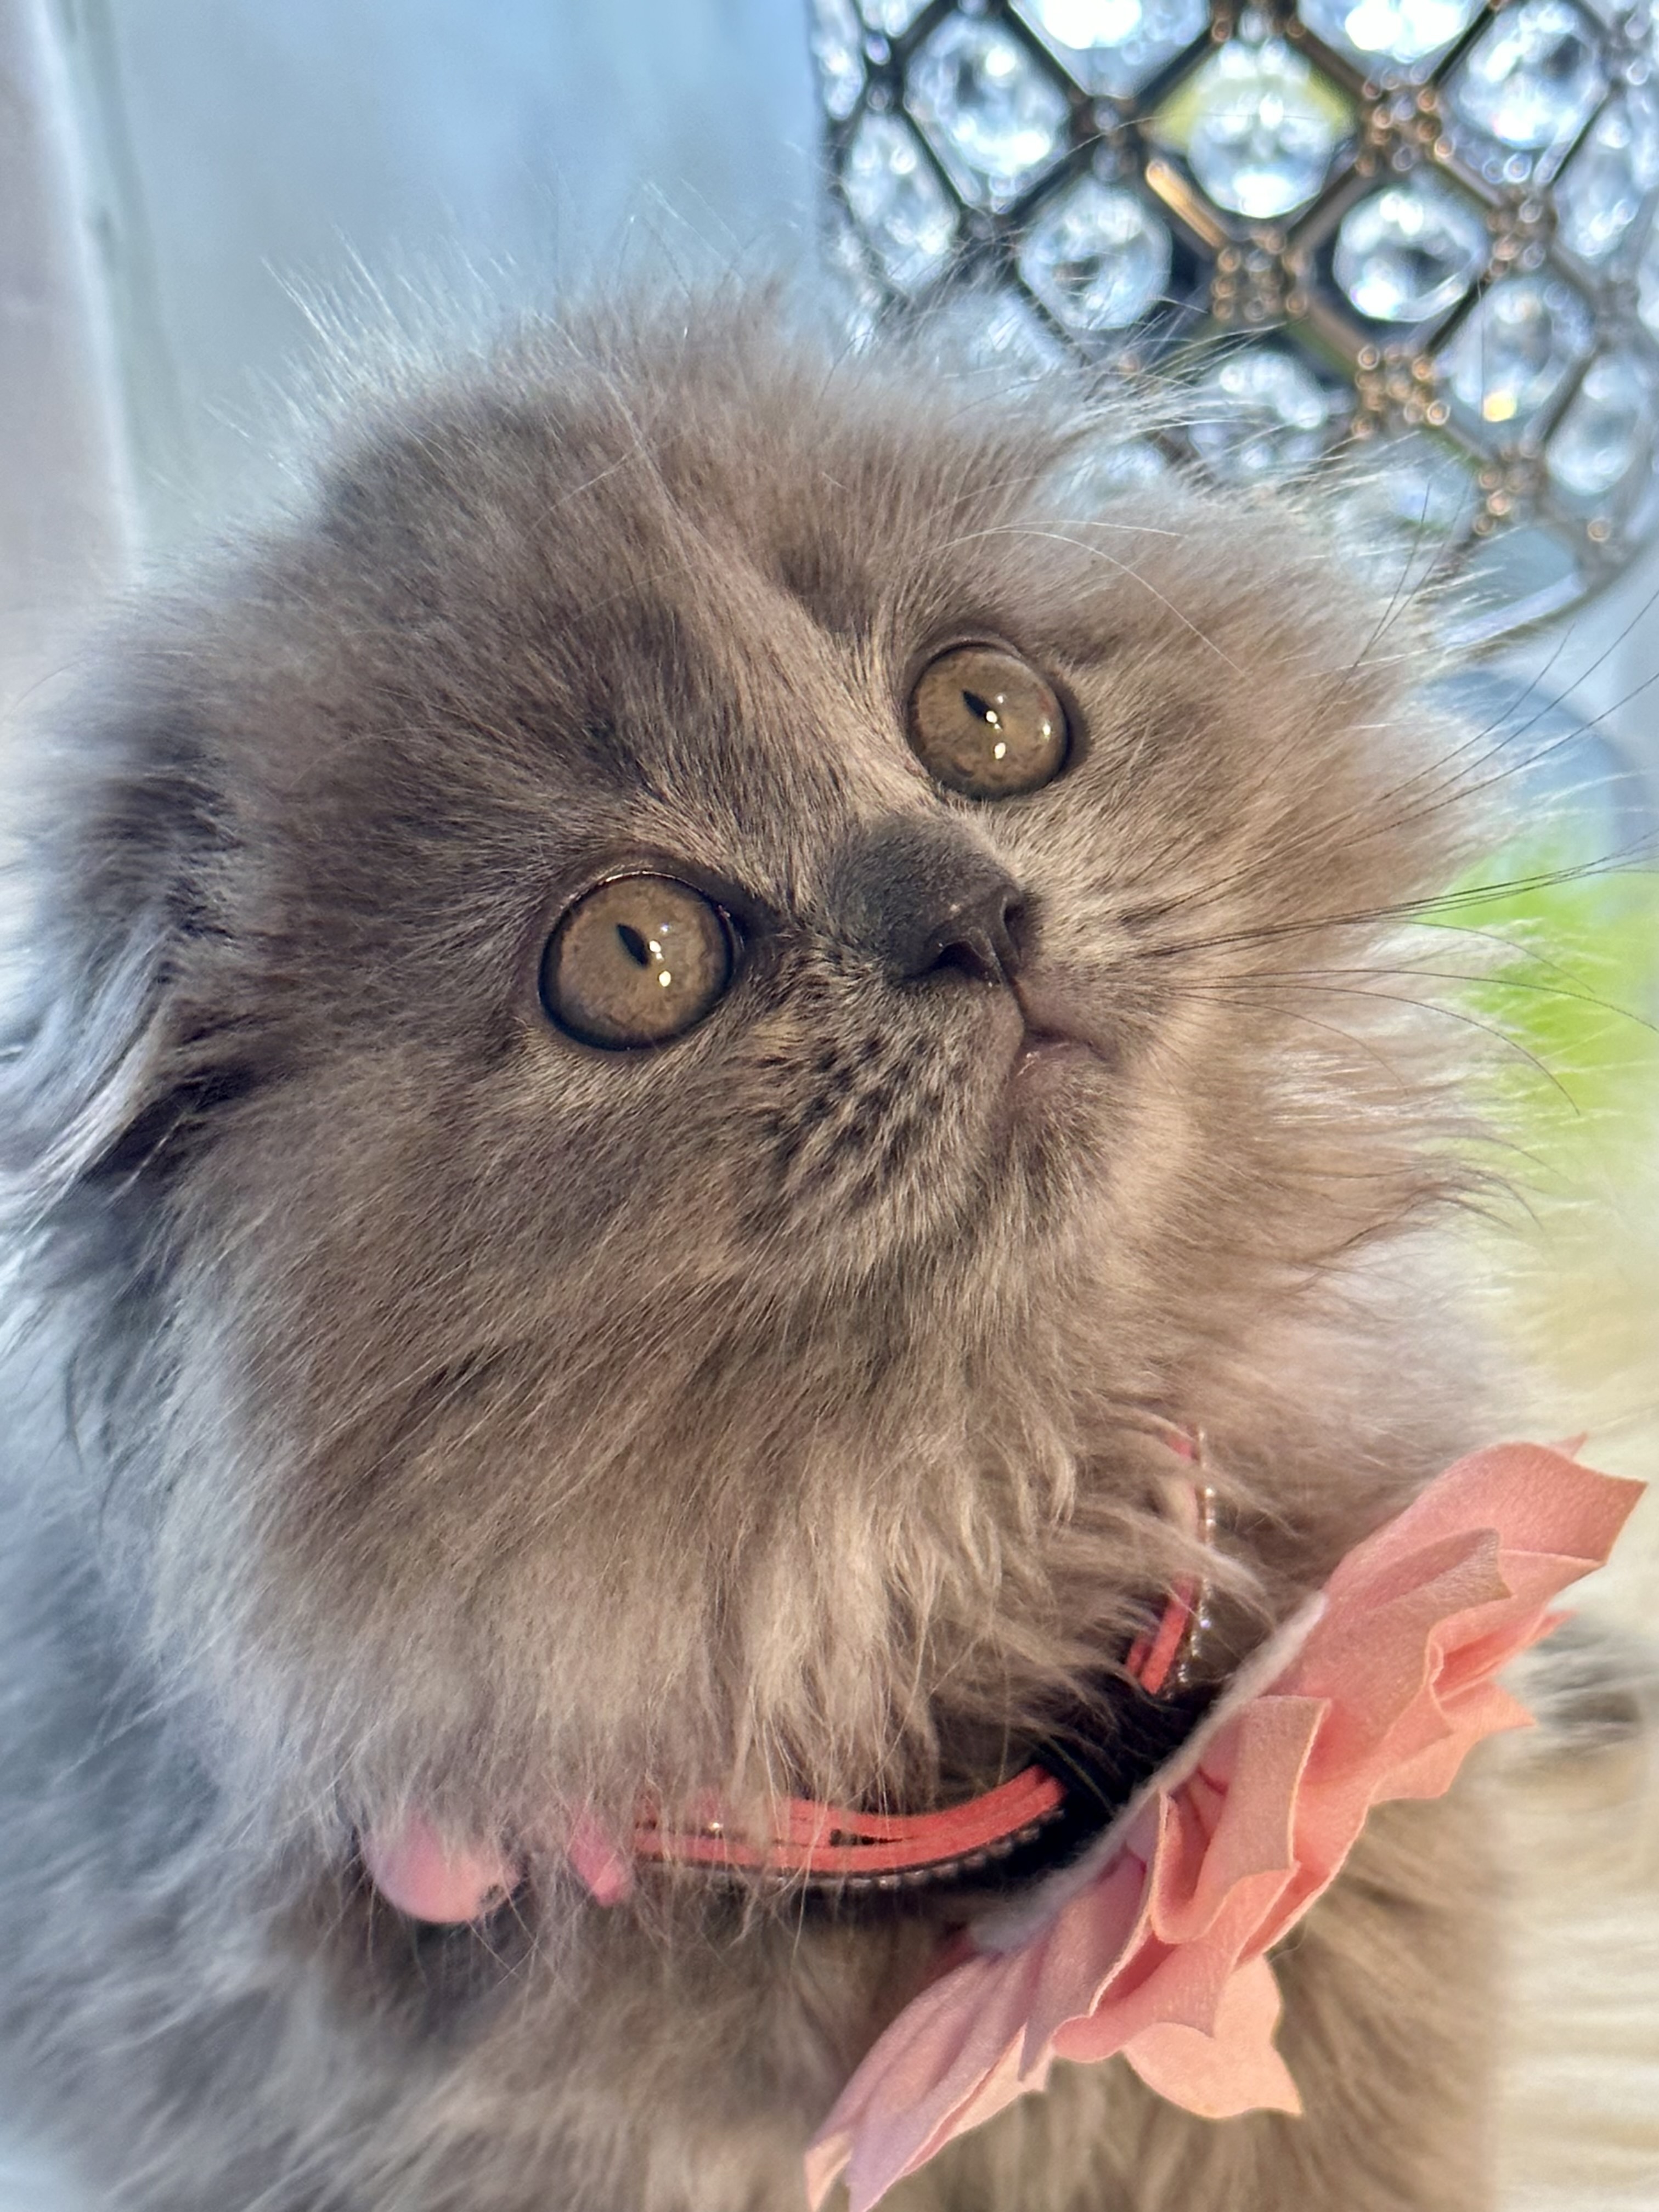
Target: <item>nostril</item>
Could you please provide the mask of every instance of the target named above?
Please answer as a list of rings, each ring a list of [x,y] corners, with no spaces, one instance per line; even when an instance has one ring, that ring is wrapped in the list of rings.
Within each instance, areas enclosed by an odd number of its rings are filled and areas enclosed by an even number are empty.
[[[1018,891],[1011,891],[1004,903],[1001,919],[1002,956],[1005,975],[1011,979],[1023,964],[1030,951],[1030,917],[1026,899]]]
[[[1003,980],[1005,972],[991,933],[969,926],[944,942],[924,973],[932,975],[953,969],[976,981],[998,982]]]
[[[1026,912],[1024,900],[1011,889],[988,900],[977,914],[958,914],[935,934],[921,972],[929,975],[954,970],[975,981],[998,984],[1010,983],[1018,974],[1025,948]]]

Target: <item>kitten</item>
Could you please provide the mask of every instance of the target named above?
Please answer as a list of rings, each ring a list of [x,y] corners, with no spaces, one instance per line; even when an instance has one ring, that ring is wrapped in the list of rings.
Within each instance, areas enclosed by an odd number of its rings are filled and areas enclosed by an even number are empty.
[[[922,1984],[974,1881],[860,1899],[664,1866],[605,1905],[572,1868],[572,1810],[605,1832],[716,1791],[740,1824],[776,1794],[921,1811],[1006,1778],[1065,1714],[1098,1747],[1126,1727],[1125,1651],[1194,1553],[1164,1506],[1169,1431],[1201,1437],[1220,1517],[1208,1675],[1218,1680],[1354,1542],[1489,1428],[1436,1237],[1463,1187],[1443,1042],[1425,1016],[1382,991],[1394,916],[1447,883],[1468,832],[1445,736],[1407,692],[1422,658],[1305,517],[1165,484],[1080,520],[1065,489],[1083,450],[1134,427],[1053,398],[929,383],[904,358],[830,362],[755,311],[708,307],[684,326],[598,319],[580,340],[544,330],[372,405],[321,464],[309,504],[131,623],[64,725],[35,853],[32,1004],[0,1080],[14,1297],[33,1318],[9,1370],[0,2042],[13,2091],[118,2203],[162,2212],[734,2212],[800,2207],[802,2148],[872,2038]],[[1471,2212],[1482,2203],[1490,1901],[1475,1792],[1441,1803],[1389,1808],[1281,1962],[1286,2054],[1308,2112],[1206,2123],[1163,2105],[1118,2064],[1076,2072],[952,2148],[890,2201],[958,2212]],[[425,1925],[375,1889],[363,1841],[410,1821],[512,1846],[514,1894],[472,1924]]]

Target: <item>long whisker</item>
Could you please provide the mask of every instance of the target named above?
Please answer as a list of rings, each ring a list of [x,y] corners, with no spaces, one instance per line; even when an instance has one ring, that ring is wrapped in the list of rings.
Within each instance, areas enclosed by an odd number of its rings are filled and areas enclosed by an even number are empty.
[[[1659,1036],[1659,1024],[1592,992],[1494,973],[1473,975],[1413,966],[1366,966],[1323,967],[1275,971],[1272,977],[1244,977],[1243,981],[1317,981],[1327,976],[1375,976],[1392,980],[1419,978],[1425,981],[1527,993],[1585,1006],[1626,1020],[1653,1035]]]
[[[1465,1010],[1449,1006],[1435,1000],[1416,998],[1412,994],[1328,984],[1308,985],[1290,978],[1266,975],[1228,978],[1229,990],[1313,989],[1324,995],[1413,1006],[1420,1012],[1437,1014],[1484,1034],[1533,1066],[1577,1113],[1582,1111],[1564,1083],[1539,1055],[1496,1024],[1485,1021]]]
[[[1412,576],[1412,565],[1420,554],[1427,531],[1431,493],[1425,489],[1421,512],[1413,530],[1411,544],[1402,561],[1400,574],[1389,599],[1367,641],[1350,666],[1353,674],[1375,665],[1376,649],[1395,623],[1418,599],[1430,583],[1434,566],[1432,558],[1415,580]]]
[[[1145,957],[1166,960],[1352,927],[1374,928],[1382,925],[1432,918],[1443,910],[1456,911],[1496,903],[1519,894],[1577,881],[1594,880],[1621,872],[1645,851],[1649,841],[1644,838],[1633,846],[1588,861],[1380,906],[1267,923],[1193,939],[1148,944],[1142,948]],[[1183,897],[1146,909],[1139,918],[1144,922],[1157,921],[1194,902]]]
[[[1191,908],[1212,904],[1231,890],[1279,871],[1343,829],[1398,830],[1422,821],[1446,806],[1473,801],[1522,774],[1535,770],[1636,700],[1659,678],[1657,670],[1595,714],[1578,718],[1572,726],[1529,753],[1516,757],[1516,738],[1564,702],[1565,692],[1544,700],[1534,719],[1517,732],[1510,724],[1510,709],[1498,716],[1429,764],[1378,794],[1371,794],[1332,822],[1322,822],[1276,847],[1273,853],[1174,901]],[[1604,856],[1607,865],[1622,865],[1644,856],[1650,842],[1642,838],[1624,851]],[[1382,811],[1393,801],[1408,797],[1421,784],[1410,805],[1389,814]],[[1478,751],[1495,730],[1506,732],[1499,744]],[[1480,772],[1496,761],[1504,763],[1498,774],[1483,777]],[[1607,649],[1610,653],[1634,628],[1638,615]],[[1462,755],[1474,754],[1455,775],[1448,772]],[[1592,674],[1608,656],[1605,652],[1584,675]],[[1656,593],[1639,612],[1645,613],[1659,597]]]

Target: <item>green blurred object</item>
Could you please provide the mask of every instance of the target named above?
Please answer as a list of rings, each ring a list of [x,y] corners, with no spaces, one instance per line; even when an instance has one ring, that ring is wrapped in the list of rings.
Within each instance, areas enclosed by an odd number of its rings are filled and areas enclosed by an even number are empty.
[[[1497,1232],[1481,1274],[1503,1286],[1504,1330],[1518,1340],[1534,1371],[1555,1374],[1574,1419],[1625,1421],[1652,1398],[1659,1302],[1659,881],[1655,791],[1640,770],[1587,720],[1492,671],[1474,671],[1443,689],[1454,710],[1498,748],[1492,771],[1513,782],[1514,818],[1528,825],[1422,917],[1433,927],[1457,933],[1458,953],[1432,964],[1449,977],[1446,1009],[1492,1031],[1509,1048],[1497,1055],[1490,1165],[1520,1205],[1496,1207],[1478,1233]]]
[[[1653,793],[1644,775],[1587,720],[1493,672],[1477,672],[1446,687],[1451,705],[1511,757],[1516,816],[1529,825],[1425,916],[1430,923],[1497,937],[1518,957],[1497,960],[1459,995],[1469,1011],[1512,1042],[1505,1096],[1569,1146],[1605,1144],[1612,1121],[1652,1133],[1659,1097],[1659,890]]]
[[[1480,927],[1502,934],[1527,957],[1509,975],[1474,985],[1472,996],[1483,1012],[1542,1065],[1517,1071],[1523,1092],[1546,1086],[1571,1118],[1602,1122],[1609,1114],[1650,1114],[1659,1086],[1659,1040],[1653,1025],[1659,1006],[1659,875],[1632,869],[1588,872],[1567,837],[1532,836],[1509,848],[1469,883]]]

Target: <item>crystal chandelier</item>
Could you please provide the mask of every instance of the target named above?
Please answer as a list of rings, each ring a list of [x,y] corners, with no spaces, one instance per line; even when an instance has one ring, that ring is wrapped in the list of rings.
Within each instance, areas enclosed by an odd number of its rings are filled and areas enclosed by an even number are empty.
[[[970,319],[975,347],[1041,370],[1071,350],[1115,374],[1182,363],[1188,380],[1182,423],[1115,457],[1115,467],[1146,477],[1182,461],[1235,484],[1336,464],[1375,543],[1469,580],[1472,632],[1494,635],[1572,606],[1619,571],[1659,522],[1659,105],[1651,18],[1604,0],[1303,0],[1265,9],[1209,0],[813,0],[813,46],[828,126],[832,258],[865,324],[917,307]]]

